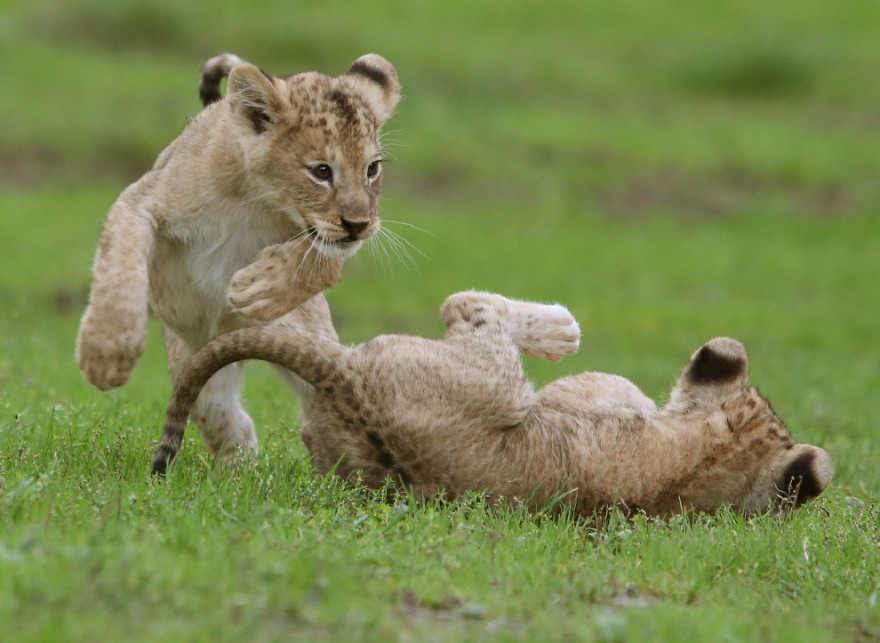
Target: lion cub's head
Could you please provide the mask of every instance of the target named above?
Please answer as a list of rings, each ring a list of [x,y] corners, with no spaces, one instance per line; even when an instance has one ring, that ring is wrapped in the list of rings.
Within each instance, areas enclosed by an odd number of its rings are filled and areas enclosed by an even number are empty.
[[[833,468],[830,456],[821,448],[806,444],[797,444],[783,422],[757,390],[748,384],[748,360],[743,344],[728,338],[716,338],[696,351],[676,384],[667,409],[690,418],[704,418],[698,430],[703,433],[694,437],[704,443],[704,455],[693,470],[680,482],[680,497],[697,508],[727,504],[751,512],[776,507],[796,507],[819,496],[831,480]]]
[[[380,127],[390,117],[400,98],[400,87],[395,68],[381,56],[369,54],[357,59],[346,74],[333,78],[314,72],[303,73],[285,78],[274,78],[252,65],[245,63],[234,66],[229,73],[226,103],[229,108],[248,183],[247,193],[265,202],[270,210],[284,212],[314,238],[316,248],[327,256],[347,257],[378,229],[377,201],[382,186],[382,153],[379,138]]]

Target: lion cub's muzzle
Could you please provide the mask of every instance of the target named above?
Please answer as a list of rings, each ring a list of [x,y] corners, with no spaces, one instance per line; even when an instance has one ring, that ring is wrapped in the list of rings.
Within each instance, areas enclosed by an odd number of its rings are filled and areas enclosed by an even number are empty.
[[[341,258],[346,258],[354,254],[361,247],[362,243],[370,238],[378,231],[380,224],[378,219],[369,220],[363,219],[347,219],[343,218],[339,220],[338,228],[331,231],[326,229],[320,231],[313,228],[309,231],[316,249],[322,254],[330,257]]]

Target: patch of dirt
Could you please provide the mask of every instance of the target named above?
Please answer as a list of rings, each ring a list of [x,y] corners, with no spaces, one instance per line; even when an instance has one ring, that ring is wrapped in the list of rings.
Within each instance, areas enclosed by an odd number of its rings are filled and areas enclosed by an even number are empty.
[[[781,183],[735,170],[726,170],[702,176],[688,176],[682,173],[662,172],[638,178],[622,186],[595,192],[592,196],[603,211],[616,216],[637,216],[659,211],[679,212],[685,215],[701,214],[723,216],[741,211],[758,202],[774,202],[780,207],[792,212],[812,216],[835,216],[847,214],[859,209],[860,204],[855,194],[840,186],[818,187],[807,187]]]
[[[443,172],[417,172],[394,167],[386,181],[386,185],[393,186],[432,203],[465,202],[469,203],[504,202],[526,202],[534,196],[538,186],[531,187],[527,184],[504,180],[500,178],[493,180],[480,179],[476,180],[461,172],[450,170]]]
[[[502,204],[514,203],[519,206],[541,200],[543,192],[563,190],[572,203],[593,203],[599,212],[616,217],[639,217],[661,212],[689,217],[698,216],[729,216],[753,207],[770,205],[775,209],[811,217],[841,216],[860,211],[869,205],[864,194],[859,194],[852,185],[803,185],[794,181],[731,167],[713,171],[674,169],[637,173],[620,165],[624,162],[608,150],[583,150],[581,154],[533,146],[523,156],[533,163],[559,167],[560,171],[573,167],[584,167],[588,177],[591,168],[601,167],[605,176],[613,177],[614,183],[601,184],[595,175],[582,182],[572,179],[550,185],[537,176],[533,182],[508,180],[503,175],[472,177],[461,171],[448,170],[436,173],[416,172],[395,168],[387,183],[430,202],[452,204],[457,202]]]
[[[0,151],[0,185],[24,188],[42,186],[48,182],[93,181],[98,177],[102,179],[111,178],[125,184],[132,182],[141,176],[149,169],[149,165],[113,155],[97,158],[71,159],[54,152],[46,150],[35,150],[23,153]]]
[[[637,607],[648,607],[662,603],[660,598],[649,594],[643,593],[630,586],[626,586],[617,590],[611,598],[608,604],[612,607],[622,608]]]
[[[86,306],[88,298],[88,291],[87,287],[60,287],[51,294],[49,307],[59,315],[78,315],[82,313]]]
[[[428,604],[413,592],[405,592],[402,598],[398,611],[402,617],[409,619],[414,623],[434,622],[439,623],[471,623],[484,628],[487,635],[491,635],[501,632],[514,630],[521,626],[517,622],[502,618],[491,618],[485,605],[481,603],[463,603],[457,598],[450,596],[445,597],[441,602],[434,604]]]

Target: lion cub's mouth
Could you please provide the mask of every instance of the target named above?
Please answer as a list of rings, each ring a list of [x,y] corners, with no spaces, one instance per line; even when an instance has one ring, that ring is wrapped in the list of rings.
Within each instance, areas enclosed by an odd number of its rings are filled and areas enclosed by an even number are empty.
[[[357,252],[363,243],[371,234],[364,236],[356,236],[351,234],[335,239],[330,238],[313,227],[309,227],[306,231],[307,236],[311,239],[312,246],[322,255],[334,258],[345,258],[349,257]]]

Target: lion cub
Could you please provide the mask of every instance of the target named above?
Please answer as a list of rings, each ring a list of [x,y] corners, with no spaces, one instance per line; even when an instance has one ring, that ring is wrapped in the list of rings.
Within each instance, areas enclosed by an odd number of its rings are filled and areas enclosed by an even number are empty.
[[[360,476],[370,486],[379,487],[390,477],[424,496],[443,492],[453,497],[467,490],[489,490],[495,497],[526,499],[536,507],[560,498],[585,516],[612,505],[666,517],[688,507],[707,512],[726,504],[750,513],[780,506],[797,506],[819,495],[831,481],[832,463],[824,449],[796,442],[767,402],[747,381],[747,354],[739,341],[715,338],[696,351],[681,374],[666,406],[659,410],[630,380],[598,372],[565,377],[535,392],[522,369],[520,353],[555,360],[578,350],[578,324],[565,308],[510,300],[495,294],[465,292],[448,297],[441,311],[448,330],[441,341],[405,336],[380,336],[360,346],[344,347],[334,338],[316,335],[308,327],[248,328],[220,337],[199,351],[178,381],[152,471],[162,473],[180,447],[188,413],[201,388],[218,368],[244,358],[265,359],[293,370],[315,387],[315,397],[301,432],[317,471]]]
[[[391,116],[401,94],[395,69],[382,57],[370,53],[357,59],[345,75],[333,78],[312,71],[278,79],[228,53],[208,61],[200,79],[200,93],[206,106],[159,156],[153,168],[123,192],[109,211],[96,255],[90,297],[77,337],[77,362],[88,380],[102,391],[125,384],[145,347],[148,305],[162,321],[170,373],[177,379],[191,355],[214,337],[237,328],[270,321],[274,327],[307,327],[310,333],[335,341],[336,335],[322,291],[338,281],[342,265],[379,227],[377,207],[382,181],[380,127]],[[209,448],[222,459],[233,456],[240,448],[258,449],[253,423],[239,403],[240,369],[236,364],[213,377],[192,410]],[[312,388],[287,370],[285,374],[307,407]],[[221,100],[219,84],[228,75],[227,97]]]

